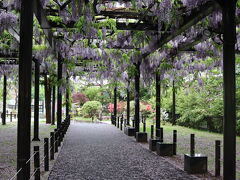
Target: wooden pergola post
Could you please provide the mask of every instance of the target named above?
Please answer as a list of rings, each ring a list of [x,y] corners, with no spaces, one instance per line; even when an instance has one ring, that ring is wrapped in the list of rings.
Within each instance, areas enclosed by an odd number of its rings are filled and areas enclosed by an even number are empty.
[[[6,103],[7,91],[6,87],[7,89],[7,77],[5,74],[3,77],[3,106],[2,121],[2,125],[6,125]]]
[[[130,125],[130,80],[128,79],[127,94],[127,125]]]
[[[161,86],[160,75],[159,71],[156,71],[156,126],[155,130],[157,138],[158,137],[160,137],[159,131],[161,124]]]
[[[69,76],[67,76],[67,83],[66,96],[66,118],[70,117],[69,116],[69,100],[70,102],[69,95]]]
[[[59,83],[57,89],[57,128],[59,128],[61,124],[62,120],[62,95],[60,89],[60,85],[61,87],[60,83]],[[62,58],[60,54],[58,56],[58,75],[57,73],[58,78],[58,82],[62,82],[61,81],[62,79]]]
[[[56,91],[55,84],[52,88],[52,120],[51,125],[55,125],[55,99]]]
[[[40,141],[39,136],[39,87],[40,71],[40,65],[38,60],[33,61],[35,62],[35,83],[34,100],[34,134],[33,141]]]
[[[138,62],[135,65],[136,70],[135,75],[135,98],[134,96],[135,104],[135,120],[134,118],[135,122],[135,133],[139,132],[140,126],[140,99],[140,64],[142,63]]]
[[[236,95],[235,60],[235,54],[236,32],[235,12],[236,10],[236,0],[229,0],[225,1],[222,1],[223,29],[223,68],[224,90],[224,130],[223,167],[223,174],[224,180],[236,179]]]
[[[18,180],[25,180],[30,178],[30,163],[26,163],[30,157],[31,129],[31,88],[32,66],[32,49],[33,27],[33,0],[21,0],[20,23],[20,35],[19,58],[19,95],[18,104],[19,102],[18,111],[18,118],[17,141],[17,171],[21,170],[17,177]]]
[[[114,122],[116,125],[117,115],[117,85],[114,89]]]

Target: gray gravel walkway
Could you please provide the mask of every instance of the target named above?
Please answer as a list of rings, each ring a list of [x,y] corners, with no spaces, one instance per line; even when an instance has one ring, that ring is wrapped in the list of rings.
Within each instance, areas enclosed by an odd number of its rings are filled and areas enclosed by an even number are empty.
[[[107,124],[75,123],[70,126],[61,151],[49,177],[49,180],[117,180],[180,180],[195,179],[195,178],[180,170],[175,168],[175,167],[167,162],[162,158],[144,148],[132,138],[128,137],[115,127]]]

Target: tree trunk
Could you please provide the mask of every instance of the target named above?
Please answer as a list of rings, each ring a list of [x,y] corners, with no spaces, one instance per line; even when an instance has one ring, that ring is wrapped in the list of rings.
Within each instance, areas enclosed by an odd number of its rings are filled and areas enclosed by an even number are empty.
[[[49,79],[46,74],[45,76],[44,74],[44,79],[45,95],[45,100],[46,116],[46,124],[50,124],[51,122],[51,89]]]

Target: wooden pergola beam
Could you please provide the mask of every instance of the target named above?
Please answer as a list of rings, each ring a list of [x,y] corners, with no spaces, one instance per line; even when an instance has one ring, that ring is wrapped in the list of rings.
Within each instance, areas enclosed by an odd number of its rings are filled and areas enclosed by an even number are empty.
[[[110,18],[121,18],[136,19],[142,18],[141,15],[142,17],[142,13],[137,12],[123,11],[101,11],[98,15],[106,16]],[[153,18],[153,16],[146,16],[145,15],[144,20],[149,20]]]
[[[178,52],[187,51],[185,52],[193,51],[197,51],[194,48],[194,46],[210,38],[212,38],[217,35],[216,33],[212,33],[209,37],[206,36],[201,33],[198,33],[196,37],[190,42],[184,42],[179,45],[177,49],[175,49],[173,48],[170,52],[170,53],[172,56],[176,56]],[[240,18],[238,18],[240,17],[236,18],[236,23],[237,25],[240,24]],[[236,54],[240,54],[240,52],[237,48],[236,50]],[[224,27],[219,28],[222,30],[223,28]],[[210,28],[211,27],[207,28],[210,29]],[[219,33],[221,33],[220,31]]]
[[[53,48],[54,48],[54,44],[53,33],[51,30],[51,27],[49,21],[47,19],[46,12],[43,8],[41,4],[40,0],[34,0],[33,3],[33,11],[40,25],[43,30],[44,34],[45,34],[50,46]]]
[[[149,23],[131,23],[127,24],[122,22],[116,22],[116,28],[119,30],[123,30],[140,31],[157,31],[157,25],[156,25]],[[74,27],[75,23],[74,21],[70,22],[67,24],[57,24],[56,22],[50,21],[49,22],[50,26],[48,27],[41,27],[46,29],[45,30],[53,28],[64,28],[71,29],[76,28]]]
[[[16,60],[18,59],[6,59],[3,61],[0,60],[0,65],[17,65],[20,63]]]
[[[184,52],[195,51],[195,49],[193,47],[203,41],[209,38],[210,37],[203,36],[202,34],[198,34],[195,39],[194,39],[190,42],[184,42],[180,44],[179,44],[178,48],[173,48],[170,50],[170,54],[171,56],[175,56],[180,52]]]
[[[128,25],[125,23],[121,23],[117,22],[116,24],[116,28],[119,30],[124,30],[139,31],[157,31],[158,29],[157,25],[152,24],[148,23],[129,23]]]
[[[219,6],[216,2],[210,1],[209,1],[204,4],[192,10],[192,13],[188,15],[185,14],[181,17],[178,19],[182,19],[182,23],[179,26],[179,28],[175,28],[175,29],[176,30],[171,33],[167,32],[163,34],[162,35],[161,37],[156,40],[152,42],[146,47],[141,51],[143,57],[146,57],[160,48],[165,44],[179,35],[183,32],[185,31],[192,26],[196,24],[204,18],[210,14],[214,11],[219,8]],[[170,30],[171,26],[167,29]]]
[[[102,3],[115,2],[117,1],[118,3],[119,0],[102,0]],[[131,0],[121,0],[123,2],[131,2]]]
[[[12,52],[10,52],[6,54],[7,53],[0,52],[0,58],[6,58],[17,59],[18,57],[18,52],[13,51],[15,52],[10,51]]]

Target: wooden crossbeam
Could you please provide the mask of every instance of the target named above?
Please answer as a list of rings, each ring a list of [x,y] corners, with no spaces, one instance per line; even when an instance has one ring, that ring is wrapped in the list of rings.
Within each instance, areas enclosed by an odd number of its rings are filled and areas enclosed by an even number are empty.
[[[18,58],[18,52],[13,51],[15,52],[12,51],[8,53],[4,53],[0,51],[0,58],[13,58],[11,59],[16,58]]]
[[[58,9],[54,9],[51,7],[49,7],[45,9],[46,15],[49,16],[59,16],[59,10]]]
[[[33,7],[33,11],[40,25],[43,30],[43,31],[46,36],[50,46],[53,48],[54,48],[53,32],[51,31],[51,27],[49,21],[47,19],[46,13],[42,6],[41,5],[40,0],[34,0]]]
[[[18,65],[19,64],[17,60],[18,59],[10,59],[12,58],[8,59],[0,60],[0,65]]]
[[[107,17],[115,19],[116,18],[121,18],[136,19],[141,19],[145,21],[149,21],[150,19],[152,22],[153,16],[149,16],[145,15],[143,19],[142,18],[143,14],[138,12],[124,11],[102,11],[97,15],[107,16]]]
[[[204,18],[210,14],[214,11],[219,8],[219,6],[216,2],[212,1],[209,1],[204,4],[192,10],[191,14],[187,15],[185,14],[181,17],[178,18],[183,20],[181,22],[178,29],[177,27],[170,35],[168,32],[164,33],[161,37],[156,40],[152,42],[146,47],[145,47],[141,50],[143,58],[154,52],[168,42],[173,39],[192,26],[196,24]],[[169,27],[168,30],[169,31],[171,27]]]
[[[119,0],[102,0],[102,3],[105,3],[116,2],[116,1],[119,2]],[[131,2],[131,0],[120,0],[123,2]]]
[[[122,23],[116,23],[116,28],[119,30],[124,30],[139,31],[157,31],[158,29],[157,25],[155,25],[147,23],[128,23],[130,24]]]
[[[202,33],[201,33],[197,35],[195,39],[192,40],[194,41],[188,42],[184,42],[180,44],[179,44],[178,48],[174,48],[170,50],[170,55],[172,56],[176,56],[179,52],[183,52],[184,50],[184,52],[195,51],[195,49],[193,47],[203,41],[209,38],[209,37],[202,35]]]
[[[130,23],[128,24],[120,22],[117,22],[116,24],[116,28],[119,30],[123,30],[140,31],[157,31],[157,25],[152,24],[148,23],[142,23],[136,24],[138,23]],[[70,22],[67,24],[62,24],[56,23],[52,21],[49,21],[50,26],[49,27],[49,28],[67,28],[71,29],[75,27],[74,26],[75,22],[74,21]],[[44,27],[44,28],[48,28],[48,27]]]
[[[127,18],[138,19],[141,15],[141,14],[137,12],[133,12],[119,11],[102,11],[97,15],[101,15],[106,16],[110,18]]]
[[[195,45],[199,44],[199,43],[204,41],[217,35],[216,33],[211,33],[211,35],[207,37],[208,36],[206,36],[201,33],[200,33],[195,37],[196,38],[192,40],[194,41],[188,42],[184,42],[180,44],[179,45],[177,49],[173,49],[170,51],[170,55],[175,56],[176,56],[178,52],[184,51],[188,52],[189,51],[197,51],[194,48]],[[240,17],[237,17],[236,20],[236,24],[239,25],[240,23]],[[240,54],[240,52],[237,48],[236,50],[236,54]],[[221,29],[222,29],[222,27],[218,28]],[[221,31],[218,33],[222,33]],[[207,28],[210,29],[210,28],[211,27]]]

